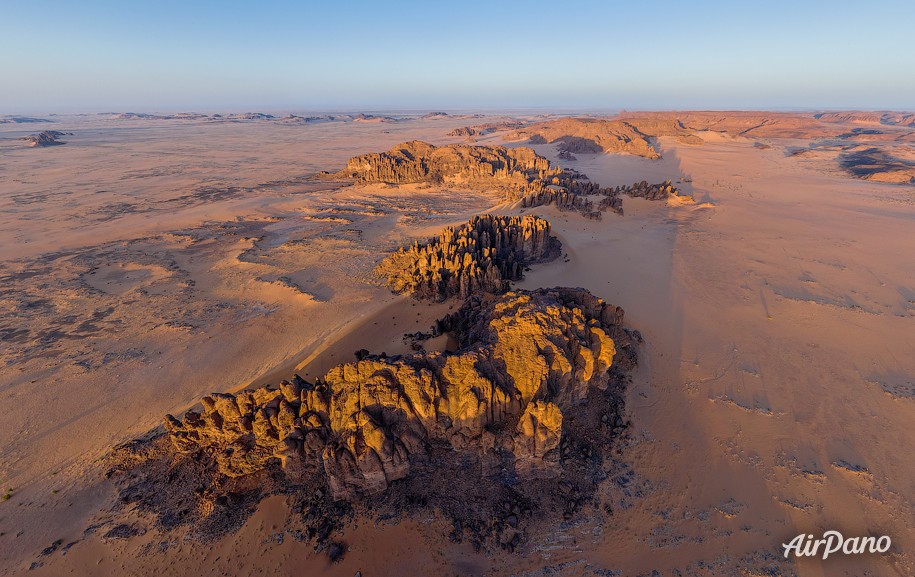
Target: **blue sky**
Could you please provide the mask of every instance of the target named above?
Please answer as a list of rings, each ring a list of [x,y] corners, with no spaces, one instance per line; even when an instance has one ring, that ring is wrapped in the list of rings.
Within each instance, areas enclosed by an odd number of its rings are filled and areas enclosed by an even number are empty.
[[[744,2],[588,1],[505,1],[423,2],[305,1],[82,1],[0,0],[0,114],[122,110],[337,110],[513,108],[601,109],[716,108],[915,108],[915,44],[910,27],[915,20],[915,1],[772,1]]]

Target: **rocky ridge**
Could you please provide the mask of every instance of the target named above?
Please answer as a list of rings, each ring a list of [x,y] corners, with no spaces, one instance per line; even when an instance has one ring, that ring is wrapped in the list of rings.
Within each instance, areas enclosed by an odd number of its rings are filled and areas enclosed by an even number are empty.
[[[376,273],[385,279],[389,287],[396,292],[410,294],[419,299],[443,300],[450,297],[465,298],[476,292],[503,293],[509,288],[509,281],[521,279],[526,265],[556,257],[559,253],[559,241],[550,235],[549,221],[533,216],[515,217],[484,215],[472,219],[456,229],[448,227],[438,236],[423,244],[415,243],[392,254],[378,265]]]

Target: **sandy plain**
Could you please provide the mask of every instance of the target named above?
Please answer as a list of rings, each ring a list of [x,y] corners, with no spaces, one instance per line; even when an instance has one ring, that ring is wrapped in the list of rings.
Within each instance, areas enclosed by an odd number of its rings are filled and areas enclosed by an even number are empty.
[[[0,505],[0,566],[5,574],[29,574],[361,575],[909,575],[915,573],[915,435],[915,270],[909,250],[915,245],[915,187],[858,180],[839,170],[829,155],[789,155],[804,139],[752,139],[707,132],[700,147],[660,137],[661,160],[589,153],[559,164],[580,170],[604,186],[672,179],[697,201],[679,206],[626,198],[624,216],[592,221],[548,207],[526,210],[550,219],[567,257],[535,267],[519,286],[581,286],[627,311],[627,323],[643,333],[640,362],[626,401],[632,428],[619,459],[629,472],[606,490],[618,505],[610,517],[580,515],[512,554],[481,552],[448,543],[442,519],[360,520],[343,535],[350,551],[337,565],[284,533],[290,512],[282,497],[268,498],[240,531],[211,544],[154,531],[120,540],[87,529],[121,521],[106,511],[114,492],[100,474],[98,462],[116,443],[147,433],[169,412],[180,413],[209,391],[228,391],[288,376],[290,369],[317,374],[361,348],[399,352],[401,333],[425,328],[449,306],[421,304],[391,294],[370,276],[374,264],[394,248],[489,209],[507,215],[524,211],[492,195],[413,186],[344,186],[307,178],[314,172],[339,168],[351,156],[416,138],[444,144],[462,140],[444,135],[467,119],[433,119],[386,123],[323,123],[305,126],[74,117],[53,126],[72,133],[66,146],[28,150],[12,138],[35,132],[16,125],[0,131],[0,220],[3,349],[0,355],[0,480],[12,497]],[[892,535],[890,554],[786,562],[779,546],[800,532],[820,534],[830,528],[851,535]],[[537,151],[556,162],[555,146],[535,145]],[[501,143],[497,133],[479,138],[479,144]]]

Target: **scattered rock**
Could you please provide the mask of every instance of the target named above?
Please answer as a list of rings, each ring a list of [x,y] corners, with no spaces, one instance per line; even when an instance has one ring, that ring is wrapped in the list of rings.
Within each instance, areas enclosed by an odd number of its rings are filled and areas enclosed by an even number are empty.
[[[122,524],[118,524],[103,535],[103,539],[126,539],[137,536],[143,535],[146,533],[146,529],[134,525]]]

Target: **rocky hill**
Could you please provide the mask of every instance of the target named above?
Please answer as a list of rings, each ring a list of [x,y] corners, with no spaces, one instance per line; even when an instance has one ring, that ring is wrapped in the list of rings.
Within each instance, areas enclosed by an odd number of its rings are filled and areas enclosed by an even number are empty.
[[[559,241],[550,235],[550,223],[536,216],[512,217],[485,215],[471,220],[457,229],[447,228],[438,236],[423,244],[415,244],[397,251],[379,264],[376,271],[395,292],[410,294],[417,298],[440,301],[450,297],[465,298],[476,292],[503,293],[509,288],[509,281],[521,279],[526,265],[556,257],[559,253]]]
[[[29,147],[44,147],[67,144],[59,140],[59,137],[64,136],[66,133],[58,131],[44,131],[40,133],[21,138],[23,140],[27,142]]]
[[[155,514],[164,526],[192,525],[199,531],[222,531],[237,524],[258,499],[269,493],[302,494],[306,535],[319,541],[328,539],[345,512],[339,503],[402,514],[409,508],[438,509],[455,520],[455,539],[469,538],[476,544],[490,540],[511,549],[523,540],[523,524],[581,507],[605,474],[603,463],[623,427],[621,387],[635,360],[633,336],[622,327],[623,312],[582,289],[558,288],[472,296],[454,313],[438,321],[437,330],[449,333],[460,345],[455,353],[426,352],[400,357],[371,357],[338,366],[313,383],[297,376],[279,386],[203,397],[201,410],[165,419],[167,434],[123,447],[113,456],[110,475],[120,482],[121,502]]]
[[[549,161],[528,148],[509,148],[498,146],[451,145],[438,147],[421,141],[410,141],[394,147],[386,152],[360,155],[349,160],[345,168],[334,175],[339,178],[349,178],[361,182],[383,182],[395,184],[427,182],[449,182],[478,183],[502,186],[522,187],[533,180],[547,178],[560,173],[560,169],[551,167]]]

